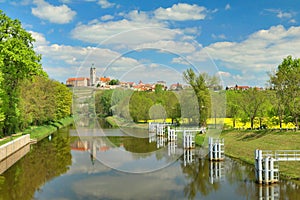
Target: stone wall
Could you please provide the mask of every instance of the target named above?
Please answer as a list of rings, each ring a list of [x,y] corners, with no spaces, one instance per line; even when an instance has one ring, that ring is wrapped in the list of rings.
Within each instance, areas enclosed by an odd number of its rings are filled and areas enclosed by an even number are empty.
[[[0,146],[0,161],[1,161],[14,153],[26,145],[30,142],[30,135],[28,134],[25,135],[20,137],[5,144]]]

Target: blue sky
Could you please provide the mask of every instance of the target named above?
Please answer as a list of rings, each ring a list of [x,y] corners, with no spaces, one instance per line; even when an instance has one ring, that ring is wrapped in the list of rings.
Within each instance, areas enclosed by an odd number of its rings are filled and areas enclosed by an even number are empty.
[[[125,81],[132,81],[155,82],[159,80],[166,80],[168,84],[183,82],[181,75],[184,70],[191,67],[200,72],[219,75],[226,86],[240,85],[265,86],[268,79],[268,72],[274,71],[285,56],[291,55],[298,58],[300,53],[300,2],[293,0],[282,1],[274,0],[231,1],[217,0],[193,0],[179,1],[167,0],[163,1],[153,0],[149,1],[131,0],[59,0],[55,1],[39,0],[22,0],[16,1],[0,0],[0,9],[12,19],[19,19],[26,30],[31,32],[36,41],[34,45],[37,52],[41,54],[43,67],[51,78],[64,82],[69,77],[88,76],[90,66],[94,65],[97,69],[97,76],[108,76]]]

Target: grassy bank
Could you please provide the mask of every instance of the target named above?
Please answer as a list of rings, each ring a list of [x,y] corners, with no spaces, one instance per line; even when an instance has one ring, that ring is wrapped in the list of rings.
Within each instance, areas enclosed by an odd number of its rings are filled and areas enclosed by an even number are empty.
[[[37,126],[33,126],[27,129],[22,133],[25,134],[30,134],[30,138],[38,141],[46,137],[50,134],[58,130],[59,129],[69,125],[73,123],[73,117],[68,117],[61,119],[48,125]]]
[[[225,139],[225,154],[229,156],[237,158],[250,164],[254,164],[254,153],[255,149],[268,150],[300,150],[300,132],[283,132],[266,130],[254,131],[240,131],[235,130],[231,131],[223,131],[220,137]],[[282,177],[300,180],[300,161],[296,162],[279,162],[280,176]]]

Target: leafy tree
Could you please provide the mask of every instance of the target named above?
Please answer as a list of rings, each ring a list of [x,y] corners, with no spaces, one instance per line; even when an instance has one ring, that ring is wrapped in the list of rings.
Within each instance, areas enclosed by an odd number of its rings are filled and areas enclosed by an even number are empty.
[[[236,125],[236,121],[239,117],[239,114],[241,110],[239,104],[239,99],[240,92],[238,91],[233,91],[227,90],[226,93],[227,106],[227,110],[226,112],[227,116],[233,119],[233,127],[234,129]]]
[[[240,108],[243,112],[245,116],[246,117],[250,119],[251,129],[255,128],[254,127],[254,120],[258,115],[258,114],[262,108],[264,101],[265,103],[265,98],[264,91],[259,91],[259,90],[255,88],[251,88],[249,89],[241,92],[240,98],[238,100],[239,106]]]
[[[109,81],[109,85],[119,85],[120,81],[119,83],[119,80],[115,79],[113,79]]]
[[[206,121],[208,117],[208,113],[211,102],[210,101],[210,97],[209,90],[206,84],[206,80],[205,79],[206,75],[202,74],[199,74],[198,77],[192,69],[189,69],[183,73],[184,78],[187,83],[190,84],[194,91],[197,97],[198,102],[199,106],[200,119],[199,124],[201,126],[206,126]]]
[[[286,57],[288,58],[284,58],[283,62],[279,65],[277,71],[273,74],[270,75],[270,82],[276,91],[276,95],[280,102],[280,105],[278,105],[278,114],[281,120],[284,109],[286,114],[290,114],[293,117],[296,127],[299,128],[299,122],[298,122],[300,114],[300,59],[294,59],[290,56]]]
[[[50,80],[51,84],[51,85],[53,88],[53,93],[55,101],[55,119],[57,120],[71,115],[72,94],[73,93],[63,84],[59,83],[58,81]],[[52,90],[49,88],[48,88],[48,89]]]
[[[16,132],[18,125],[19,109],[18,111],[19,97],[19,82],[25,79],[29,78],[36,74],[41,75],[46,75],[41,66],[40,62],[41,56],[36,54],[33,48],[33,44],[34,40],[31,35],[22,28],[21,23],[17,20],[12,20],[1,11],[0,12],[0,69],[4,80],[1,85],[1,90],[2,88],[4,94],[2,99],[3,101],[3,110],[5,118],[4,123],[3,131],[6,136],[15,132]]]
[[[24,80],[20,85],[20,101],[19,105],[20,115],[20,127],[21,129],[25,128],[30,125],[39,125],[63,118],[70,115],[71,113],[72,95],[70,91],[66,86],[62,84],[57,81],[51,80],[46,77],[35,76],[32,80]]]

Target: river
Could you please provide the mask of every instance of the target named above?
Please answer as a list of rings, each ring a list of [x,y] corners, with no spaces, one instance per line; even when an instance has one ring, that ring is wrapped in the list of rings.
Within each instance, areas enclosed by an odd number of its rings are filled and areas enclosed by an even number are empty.
[[[76,136],[74,128],[69,127],[63,129],[39,142],[30,146],[30,151],[20,160],[0,176],[0,199],[6,200],[33,199],[70,199],[74,200],[79,199],[229,199],[281,199],[294,200],[299,199],[300,187],[289,181],[282,180],[277,184],[270,186],[261,186],[255,183],[254,167],[227,157],[221,162],[211,162],[207,159],[197,156],[197,149],[193,152],[181,152],[166,144],[160,145],[160,141],[144,138],[139,138],[126,135],[118,129],[108,129],[106,137],[100,137],[92,139]],[[106,145],[108,140],[111,145]]]

